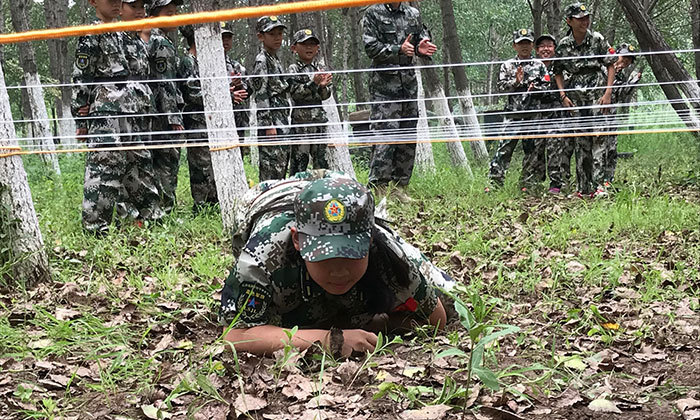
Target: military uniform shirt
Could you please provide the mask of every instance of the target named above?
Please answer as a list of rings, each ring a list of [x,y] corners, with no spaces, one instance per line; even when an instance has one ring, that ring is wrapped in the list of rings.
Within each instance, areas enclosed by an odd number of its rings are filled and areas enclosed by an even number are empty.
[[[157,113],[170,114],[166,116],[169,125],[183,125],[182,116],[179,111],[184,103],[176,82],[172,80],[177,78],[177,73],[179,64],[176,49],[172,42],[168,37],[166,33],[160,29],[156,28],[151,30],[151,35],[148,45],[148,56],[150,61],[151,71],[151,78],[160,81],[152,84],[154,92]]]
[[[179,83],[179,88],[184,102],[183,113],[183,118],[186,122],[189,120],[201,124],[206,124],[206,119],[204,113],[204,106],[197,58],[188,51],[180,60],[178,69],[177,78],[182,79]]]
[[[322,106],[322,101],[330,98],[331,92],[328,86],[322,87],[315,83],[311,74],[319,72],[319,67],[314,63],[307,64],[301,61],[289,66],[288,73],[297,73],[289,77],[290,95],[293,103],[292,114],[292,124],[315,123],[324,123],[328,121],[326,114]],[[314,107],[308,107],[313,105],[318,105]],[[302,105],[304,108],[297,108]]]
[[[260,127],[280,127],[289,125],[289,105],[288,92],[289,86],[285,78],[277,75],[285,74],[279,58],[270,54],[263,48],[256,58],[254,69],[252,74],[256,76],[264,75],[261,77],[255,77],[251,78],[250,83],[253,90],[257,108],[257,122]]]
[[[610,47],[601,34],[588,30],[581,45],[577,45],[572,33],[562,39],[556,49],[556,57],[581,57],[610,55],[606,57],[573,59],[553,61],[555,74],[562,74],[566,71],[570,76],[565,88],[575,90],[566,93],[570,98],[591,102],[603,96],[607,82],[602,67],[606,67],[614,62],[615,57],[609,54]]]
[[[247,70],[239,61],[226,57],[225,61],[226,61],[227,72],[229,75],[233,73],[240,74],[241,83],[241,87],[236,90],[246,90],[250,96],[251,92],[248,85],[248,82],[245,77],[247,74]],[[233,99],[233,91],[232,93],[233,107],[236,126],[238,128],[247,127],[249,124],[249,107],[247,99],[240,103],[236,103]]]
[[[374,314],[368,307],[368,302],[381,282],[389,293],[390,306],[395,311],[412,311],[426,319],[437,307],[437,298],[432,279],[443,278],[443,274],[415,248],[405,242],[391,231],[377,226],[378,233],[384,239],[373,244],[374,250],[370,252],[370,266],[381,268],[365,275],[373,278],[364,278],[344,295],[337,296],[327,293],[310,278],[298,251],[293,246],[290,229],[295,223],[293,210],[263,215],[255,225],[251,234],[227,280],[222,293],[222,321],[229,325],[242,310],[235,328],[248,328],[261,325],[272,325],[288,328],[295,326],[302,328],[361,328],[371,321]],[[399,285],[388,261],[374,261],[376,247],[383,243],[407,263],[409,275],[407,287]],[[364,282],[370,285],[366,294],[360,285]]]
[[[548,74],[546,67],[540,60],[534,59],[522,60],[517,57],[507,61],[501,65],[498,86],[500,91],[504,93],[512,93],[507,98],[506,111],[538,110],[539,106],[533,99],[532,92],[545,90],[548,84],[547,80]],[[516,79],[517,69],[522,66],[523,68],[523,79],[519,84]],[[522,117],[526,115],[517,115],[517,117]]]
[[[413,58],[400,53],[401,46],[410,33],[414,36],[412,40],[415,47],[423,39],[430,39],[430,34],[421,21],[419,11],[403,1],[398,8],[394,9],[386,4],[373,5],[368,8],[363,19],[363,40],[365,51],[371,60],[373,68],[405,67],[413,65]],[[390,70],[378,72],[374,71],[370,72],[370,91],[375,95],[399,99],[408,99],[417,97],[417,82],[414,70]]]

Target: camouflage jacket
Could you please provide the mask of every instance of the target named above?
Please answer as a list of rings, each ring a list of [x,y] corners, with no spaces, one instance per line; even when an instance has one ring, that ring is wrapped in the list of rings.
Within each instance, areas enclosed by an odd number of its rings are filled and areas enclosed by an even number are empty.
[[[637,85],[641,78],[641,73],[637,70],[631,67],[628,68],[616,73],[613,88],[612,103],[625,104],[629,103],[635,90],[637,89]]]
[[[565,88],[575,90],[566,93],[574,102],[592,102],[603,96],[607,82],[606,75],[602,68],[612,64],[616,57],[610,54],[610,46],[600,33],[588,31],[582,44],[577,45],[572,34],[562,39],[556,49],[556,57],[581,57],[610,55],[606,57],[559,60],[554,62],[554,73],[559,74],[567,73],[571,76],[566,84]]]
[[[177,75],[177,79],[185,79],[177,83],[184,102],[183,113],[183,117],[185,128],[191,127],[193,125],[199,125],[206,124],[206,119],[204,113],[204,108],[199,69],[197,58],[187,51],[184,56],[180,58]]]
[[[559,91],[555,81],[555,76],[553,62],[550,62],[550,64],[545,66],[547,73],[545,80],[546,84],[541,92],[535,94],[536,100],[540,106],[540,109],[560,108],[561,106]]]
[[[249,125],[249,101],[246,100],[238,104],[233,101],[234,116],[236,125],[237,128],[248,127]],[[246,90],[250,96],[251,92],[248,86],[248,82],[246,78],[247,72],[246,68],[239,62],[228,57],[226,57],[227,74],[236,73],[241,74],[241,86],[238,90]]]
[[[150,99],[149,106],[144,108],[140,113],[145,113],[152,112],[156,106],[153,92],[150,84],[144,81],[149,79],[150,70],[147,52],[147,45],[140,37],[138,33],[134,32],[123,33],[124,49],[129,65],[129,78],[134,80],[134,84],[138,91],[146,92]],[[138,81],[143,80],[144,82]]]
[[[413,35],[412,40],[415,47],[423,38],[430,38],[430,34],[421,21],[418,10],[410,6],[405,2],[401,2],[399,8],[395,9],[385,4],[379,4],[368,7],[363,19],[363,39],[365,51],[372,61],[372,68],[406,67],[413,65],[413,58],[400,53],[401,46],[409,35]],[[388,98],[407,99],[417,97],[417,83],[415,71],[411,69],[399,70],[374,71],[370,72],[369,88],[372,95]]]
[[[273,199],[268,206],[276,208],[256,218],[238,259],[224,285],[221,301],[221,320],[228,325],[242,311],[235,328],[248,328],[260,325],[274,325],[287,328],[298,326],[302,328],[359,328],[365,326],[375,314],[410,310],[427,319],[437,305],[437,296],[434,287],[446,285],[446,276],[415,248],[404,241],[389,228],[377,224],[367,273],[350,291],[340,296],[328,294],[310,278],[300,254],[293,246],[290,229],[295,223],[294,210],[284,205],[285,199],[290,203],[294,196],[285,193],[284,188],[302,189],[303,185],[292,180],[265,182],[250,192],[259,194],[257,201],[263,199],[266,193],[281,196],[281,204]],[[388,257],[391,252],[405,265],[408,278],[399,279]],[[343,176],[329,171],[297,173],[296,178],[311,181],[310,174],[319,173],[323,176]]]
[[[505,110],[510,111],[539,110],[540,106],[537,97],[533,94],[538,91],[544,91],[550,86],[549,74],[545,65],[539,59],[534,59],[522,60],[517,57],[507,61],[501,65],[498,86],[501,92],[510,94],[507,98]],[[522,67],[524,76],[522,82],[518,83],[516,76],[519,67]],[[526,115],[513,115],[513,117],[523,117]]]
[[[290,74],[295,73],[295,75],[289,77],[290,93],[293,105],[292,110],[292,124],[317,123],[324,123],[328,121],[326,114],[322,106],[322,101],[330,98],[331,92],[329,86],[321,87],[314,82],[312,76],[308,73],[314,73],[319,71],[319,67],[314,63],[306,64],[298,60],[297,63],[291,65],[288,70]],[[318,105],[314,107],[306,107],[312,105]],[[301,108],[296,108],[300,106],[304,106]]]
[[[263,49],[259,53],[256,58],[254,69],[252,74],[256,76],[263,75],[268,75],[264,77],[254,77],[250,79],[250,84],[253,89],[257,110],[257,122],[260,127],[285,127],[289,125],[289,99],[288,95],[289,87],[287,80],[283,77],[278,75],[284,74],[284,70],[278,57],[273,56]]]
[[[72,78],[74,85],[72,93],[71,111],[74,117],[79,118],[78,110],[85,106],[89,106],[89,114],[133,114],[149,112],[152,99],[150,90],[144,83],[115,83],[127,81],[131,75],[130,70],[132,66],[137,67],[135,63],[131,63],[127,53],[125,34],[120,32],[80,37],[76,47],[76,55]],[[86,127],[85,122],[78,120],[78,127]]]
[[[184,101],[175,81],[165,81],[177,78],[178,64],[178,59],[176,49],[172,42],[164,31],[160,29],[153,29],[151,32],[151,37],[148,44],[148,55],[151,67],[151,78],[156,80],[160,79],[164,80],[153,84],[154,95],[156,103],[156,109],[158,113],[165,113],[172,114],[162,118],[167,119],[168,125],[183,125],[182,115],[179,113]]]

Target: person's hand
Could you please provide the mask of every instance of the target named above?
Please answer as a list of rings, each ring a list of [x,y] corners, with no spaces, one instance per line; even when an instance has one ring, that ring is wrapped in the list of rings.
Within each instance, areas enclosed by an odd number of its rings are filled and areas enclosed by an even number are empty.
[[[567,97],[565,97],[562,102],[562,104],[564,107],[568,107],[572,108],[574,107],[574,103]]]
[[[606,106],[611,104],[611,94],[607,93],[602,96],[598,102],[598,104],[602,106]],[[603,108],[603,111],[602,109],[603,114],[607,114],[610,110],[607,108]]]
[[[242,103],[244,101],[248,98],[248,92],[245,90],[235,90],[237,91],[233,91],[233,98],[235,103],[238,104]]]
[[[519,85],[523,82],[524,78],[524,70],[522,66],[519,66],[516,71],[516,84]]]
[[[409,57],[413,57],[415,54],[415,49],[411,41],[412,37],[411,33],[400,47],[400,53]]]
[[[236,88],[238,88],[242,87],[242,82],[241,73],[236,72],[232,72],[230,73],[231,79],[231,85]]]
[[[332,74],[328,73],[323,73],[321,74],[317,74],[314,78],[314,82],[321,87],[327,87],[332,81]],[[318,80],[317,78],[316,76],[318,76]]]
[[[86,136],[88,132],[87,128],[80,128],[76,129],[76,137],[78,141],[85,141],[84,135],[85,136]]]
[[[172,131],[183,131],[184,129],[184,127],[182,125],[178,124],[171,124],[170,126]]]
[[[437,50],[437,46],[430,41],[428,38],[421,40],[419,44],[418,45],[418,51],[421,55],[428,56],[432,56]]]
[[[277,131],[276,128],[269,128],[271,129],[266,129],[265,132],[266,136],[275,136],[277,135]]]
[[[89,112],[89,105],[86,105],[78,109],[78,115],[82,117],[84,117],[88,116]]]
[[[352,330],[343,330],[344,344],[343,342],[342,355],[345,357],[349,357],[354,351],[361,352],[371,351],[375,349],[377,342],[377,335],[373,333],[360,329],[354,329]]]
[[[322,73],[316,73],[313,78],[313,82],[317,85],[321,86],[322,83],[324,79],[324,74]]]

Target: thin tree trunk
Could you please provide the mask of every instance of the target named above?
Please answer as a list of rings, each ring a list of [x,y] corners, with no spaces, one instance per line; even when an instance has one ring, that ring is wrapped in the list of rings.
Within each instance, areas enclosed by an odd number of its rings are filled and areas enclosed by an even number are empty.
[[[48,114],[44,100],[44,94],[37,68],[35,56],[32,44],[28,43],[19,43],[20,64],[24,72],[25,85],[31,86],[26,89],[28,96],[31,113],[31,119],[35,120],[35,135],[38,139],[37,143],[41,145],[42,149],[51,152],[56,150],[51,133]],[[18,0],[13,2],[10,8],[13,27],[16,32],[23,32],[29,30],[28,17],[33,0]],[[44,162],[54,173],[60,175],[60,169],[56,154],[41,155]]]
[[[419,113],[417,127],[417,131],[418,139],[423,141],[419,141],[416,146],[415,166],[416,170],[419,174],[434,173],[436,168],[433,154],[432,143],[428,141],[431,139],[428,122],[424,88],[420,71],[416,70],[416,74],[418,87],[418,103]]]
[[[561,0],[549,0],[546,9],[547,25],[549,33],[557,38],[557,40],[560,39],[562,23]]]
[[[700,0],[691,0],[690,12],[691,24],[691,28],[693,44],[693,49],[700,50]],[[695,71],[696,79],[700,79],[700,51],[697,51],[694,53],[695,65]]]
[[[361,60],[360,46],[359,41],[361,37],[358,30],[360,23],[359,13],[357,8],[350,8],[348,11],[348,23],[350,36],[349,37],[350,44],[349,57],[350,63],[353,69],[358,69],[363,68]],[[364,72],[352,72],[353,85],[355,96],[355,101],[359,103],[367,102],[368,98],[368,94],[367,85],[364,80]],[[368,107],[364,106],[358,106],[356,110],[367,108]]]
[[[215,148],[220,145],[225,146],[238,143],[238,135],[233,114],[233,104],[229,89],[229,80],[220,76],[227,74],[219,24],[205,24],[197,27],[195,31],[195,35],[202,87],[210,148]],[[212,151],[211,155],[224,228],[228,230],[233,228],[236,208],[240,203],[242,197],[248,189],[240,148],[218,151]],[[195,11],[215,10],[219,7],[211,0],[193,0],[192,5]]]
[[[470,136],[476,138],[481,138],[481,130],[469,87],[469,83],[464,66],[453,66],[452,71],[463,117],[470,132]],[[463,62],[463,58],[454,13],[454,9],[452,0],[440,0],[440,4],[446,45],[445,48],[447,52],[448,60],[451,64],[458,64]],[[483,140],[478,140],[470,142],[474,156],[479,161],[484,161],[488,159],[488,152]]]
[[[533,19],[533,30],[535,34],[535,37],[539,37],[542,33],[543,27],[543,21],[542,23],[544,7],[542,0],[528,0],[528,1]]]
[[[700,112],[700,88],[692,79],[675,54],[656,54],[647,56],[648,62],[659,82],[668,81],[680,82],[669,89],[663,89],[670,101],[673,95],[672,91],[677,89],[685,95],[687,106],[695,111],[682,116],[678,107],[674,107],[686,124],[695,129],[700,128],[700,120],[698,116]],[[666,51],[672,50],[643,7],[639,0],[618,0],[640,44],[643,51]],[[700,137],[700,133],[695,132],[696,137]]]
[[[0,1],[0,33],[4,33],[5,31],[5,18],[3,1],[1,0]],[[0,45],[0,66],[5,67],[5,57],[4,52],[5,50],[4,45]]]
[[[27,287],[37,283],[50,280],[50,274],[48,260],[44,250],[44,244],[21,156],[0,157],[0,238],[3,238],[3,246],[0,250],[0,265],[4,262],[11,263],[11,278],[5,279],[10,287],[22,286]],[[4,73],[0,66],[0,154],[8,152],[4,147],[16,147],[18,143],[12,117],[11,108],[5,84]],[[5,247],[10,251],[3,251]]]

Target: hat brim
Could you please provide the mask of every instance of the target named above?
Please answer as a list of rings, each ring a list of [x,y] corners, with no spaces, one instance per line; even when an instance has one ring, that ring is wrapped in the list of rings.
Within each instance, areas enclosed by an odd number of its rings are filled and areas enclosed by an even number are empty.
[[[590,13],[586,11],[584,12],[580,12],[576,14],[569,16],[571,18],[581,18],[585,17],[590,16]]]
[[[263,28],[258,32],[260,32],[264,33],[269,32],[276,28],[281,27],[285,29],[287,29],[287,26],[279,22],[277,23],[269,24]]]
[[[534,38],[529,36],[520,36],[522,37],[515,38],[513,42],[517,44],[518,43],[526,40],[532,42],[534,42]]]
[[[542,35],[536,39],[535,43],[539,45],[542,41],[547,40],[551,40],[555,45],[557,42],[554,36],[550,35]]]
[[[221,33],[222,35],[227,34],[235,35],[234,34],[232,31],[228,30],[222,30]]]
[[[315,236],[308,235],[301,232],[298,234],[300,249],[301,258],[309,262],[318,262],[333,258],[362,259],[368,255],[371,241],[371,231],[351,234],[338,234]]]
[[[312,35],[308,35],[294,42],[296,44],[305,42],[311,39],[313,39],[317,41],[320,45],[320,41],[316,36]]]

